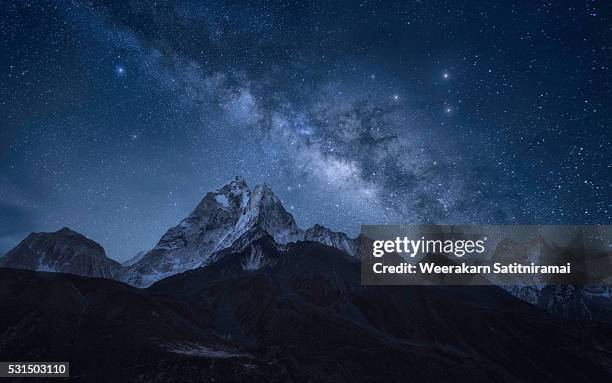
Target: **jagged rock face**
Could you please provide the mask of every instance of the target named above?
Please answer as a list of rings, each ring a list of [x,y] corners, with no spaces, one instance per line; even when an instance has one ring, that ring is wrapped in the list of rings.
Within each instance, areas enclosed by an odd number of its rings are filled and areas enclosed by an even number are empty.
[[[357,256],[358,252],[358,239],[352,239],[342,232],[335,232],[321,225],[316,224],[312,227],[305,231],[303,240],[308,241],[314,241],[334,247],[343,251],[352,256]]]
[[[63,228],[53,233],[32,233],[0,260],[0,266],[4,267],[40,271],[68,273],[82,276],[114,278],[122,266],[119,263],[107,257],[102,246],[80,234],[67,228]]]
[[[238,227],[240,228],[244,227],[248,229],[257,226],[273,237],[276,243],[284,244],[297,241],[301,239],[303,235],[302,231],[297,226],[292,215],[287,212],[278,198],[268,186],[264,184],[256,187],[253,191],[252,196],[244,213],[240,220]]]
[[[135,286],[147,286],[165,277],[202,266],[215,259],[215,254],[224,249],[233,248],[239,251],[253,241],[265,234],[272,236],[277,243],[284,244],[301,240],[304,236],[303,231],[299,229],[292,216],[284,208],[281,202],[267,185],[259,185],[251,191],[243,178],[238,177],[221,188],[207,194],[190,215],[162,236],[158,244],[138,261],[124,270],[120,279]]]
[[[212,253],[223,247],[232,231],[236,226],[250,198],[250,191],[242,178],[238,178],[217,190],[207,193],[191,214],[177,225],[166,232],[155,247],[144,255],[140,260],[125,269],[120,278],[126,282],[138,286],[147,286],[158,280],[183,271],[198,267],[205,263]]]
[[[592,314],[585,301],[585,292],[583,287],[568,285],[557,285],[555,286],[546,286],[541,292],[538,298],[538,305],[553,315],[566,319],[573,319],[588,320],[592,319]]]

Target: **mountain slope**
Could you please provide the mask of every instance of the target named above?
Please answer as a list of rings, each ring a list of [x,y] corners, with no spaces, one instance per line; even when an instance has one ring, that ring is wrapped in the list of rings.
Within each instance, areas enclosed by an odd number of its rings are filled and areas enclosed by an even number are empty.
[[[284,382],[394,382],[417,381],[456,382],[603,382],[612,379],[612,328],[604,323],[559,320],[493,286],[440,287],[436,286],[360,286],[359,261],[336,249],[314,242],[301,242],[280,247],[270,236],[262,236],[242,251],[224,250],[225,254],[210,265],[165,279],[144,290],[106,279],[19,270],[0,269],[0,357],[4,360],[65,360],[71,362],[71,377],[89,381],[170,382],[213,381],[222,382],[257,381]]]
[[[253,382],[286,381],[282,367],[268,360],[263,360],[243,349],[214,335],[210,320],[205,316],[197,316],[186,306],[177,301],[149,294],[145,291],[109,279],[86,278],[60,273],[45,273],[22,270],[0,269],[0,360],[9,361],[32,360],[36,361],[57,360],[70,362],[70,379],[89,382],[190,382],[213,381],[246,381]]]
[[[349,238],[345,233],[332,231],[332,230],[318,224],[316,224],[304,232],[303,241],[312,241],[321,243],[341,250],[352,256],[358,257],[358,245],[359,243],[358,238],[354,239]]]
[[[53,233],[32,233],[13,249],[0,259],[0,266],[10,268],[25,269],[41,271],[60,272],[84,276],[112,278],[117,274],[121,267],[119,263],[107,257],[101,245],[68,228],[65,227]]]
[[[318,225],[305,231],[298,227],[292,215],[286,211],[279,199],[268,185],[259,185],[250,190],[243,178],[237,177],[219,189],[208,193],[189,216],[165,233],[156,246],[136,262],[127,266],[121,274],[120,279],[132,285],[145,287],[166,277],[205,265],[217,259],[224,249],[241,250],[257,239],[268,234],[279,244],[285,244],[302,240],[312,240],[338,247],[352,255],[356,254],[357,242],[348,238],[345,234],[335,232]]]
[[[228,252],[213,264],[159,281],[148,291],[183,301],[197,313],[212,318],[217,335],[251,346],[277,358],[295,381],[437,381],[441,382],[540,381],[605,381],[611,378],[612,356],[612,330],[609,325],[593,322],[585,328],[582,323],[561,321],[493,286],[438,287],[434,286],[360,286],[359,262],[336,249],[313,242],[299,242],[280,249],[270,237],[263,237],[241,252]],[[259,267],[247,267],[254,253],[258,255]]]

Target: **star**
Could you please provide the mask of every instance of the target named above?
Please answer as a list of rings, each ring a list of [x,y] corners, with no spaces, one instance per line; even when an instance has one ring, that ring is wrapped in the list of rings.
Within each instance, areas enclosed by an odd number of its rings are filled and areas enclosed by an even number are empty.
[[[122,64],[121,66],[120,64],[115,66],[115,73],[117,76],[118,77],[124,77],[126,74],[126,69]]]
[[[448,72],[444,72],[442,75],[442,77],[444,80],[448,80],[450,77],[450,76]]]

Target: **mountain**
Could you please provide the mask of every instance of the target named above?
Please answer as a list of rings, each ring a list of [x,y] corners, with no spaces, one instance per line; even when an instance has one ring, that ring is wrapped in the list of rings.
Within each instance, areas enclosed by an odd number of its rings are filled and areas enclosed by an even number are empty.
[[[236,177],[222,187],[206,194],[190,215],[164,234],[153,249],[139,253],[121,265],[107,257],[100,245],[69,229],[65,228],[55,233],[33,233],[0,260],[0,266],[52,272],[64,272],[78,275],[114,278],[135,286],[144,287],[169,276],[206,265],[218,259],[224,249],[241,250],[260,237],[270,235],[276,243],[283,245],[299,241],[314,241],[335,247],[353,256],[358,256],[358,239],[351,239],[346,234],[333,231],[318,224],[304,231],[298,227],[292,215],[286,211],[281,201],[267,184],[258,185],[251,190],[242,177]]]
[[[560,320],[494,286],[361,286],[359,261],[334,248],[316,242],[304,241],[279,246],[270,235],[263,235],[239,252],[227,247],[210,265],[166,278],[143,290],[113,280],[0,268],[0,346],[2,360],[63,360],[71,362],[71,378],[84,381],[149,382],[245,381],[294,382],[394,382],[417,381],[456,382],[603,382],[612,379],[612,327],[605,323]]]
[[[107,257],[102,246],[82,235],[65,227],[55,232],[49,233],[31,233],[13,249],[0,259],[0,267],[67,273],[84,276],[114,278],[122,267],[119,263]]]
[[[304,232],[303,241],[315,241],[341,250],[352,256],[358,257],[359,247],[359,240],[349,238],[345,233],[339,232],[335,232],[325,227],[318,224],[316,224]]]
[[[155,247],[123,270],[119,279],[135,286],[146,287],[163,278],[208,264],[219,257],[221,250],[230,248],[238,251],[245,248],[253,241],[265,235],[270,235],[277,244],[284,244],[305,240],[315,241],[334,246],[352,255],[357,253],[357,240],[350,239],[345,234],[332,231],[319,225],[313,227],[305,231],[298,227],[292,215],[286,211],[281,202],[269,186],[263,184],[250,189],[242,177],[238,177],[217,190],[207,193],[190,215],[165,233]]]
[[[612,380],[612,324],[596,320],[610,315],[610,289],[592,288],[581,290],[544,288],[539,305],[527,304],[495,286],[361,286],[357,241],[318,225],[302,231],[268,186],[262,184],[250,190],[242,178],[237,179],[206,195],[190,215],[164,235],[154,249],[127,262],[124,268],[106,257],[100,245],[66,228],[54,233],[32,233],[3,259],[3,266],[51,271],[55,273],[0,268],[0,360],[59,360],[71,362],[71,378],[84,381],[147,382],[289,382],[394,382],[417,381],[456,382],[603,382]],[[591,316],[583,315],[587,298],[601,302]],[[509,242],[500,247],[500,258],[521,249]],[[107,278],[121,278],[143,289]]]
[[[62,272],[85,276],[93,276],[117,279],[138,287],[146,287],[164,278],[210,264],[230,254],[249,249],[249,258],[245,260],[245,269],[257,270],[270,261],[258,248],[250,245],[255,241],[269,235],[280,250],[284,249],[288,244],[303,241],[317,242],[333,247],[358,258],[360,238],[352,239],[343,233],[333,231],[318,224],[306,230],[300,229],[290,213],[285,210],[280,200],[267,185],[260,185],[250,190],[243,178],[237,177],[221,188],[206,194],[190,215],[165,233],[155,247],[149,251],[141,252],[121,265],[107,257],[99,244],[67,228],[62,229],[54,233],[32,233],[4,257],[0,259],[0,266],[43,271]],[[535,283],[528,285],[523,284],[525,275],[518,279],[509,274],[493,281],[516,297],[546,310],[562,318],[573,319],[592,319],[612,322],[612,302],[610,290],[606,285],[583,286],[543,285]],[[539,236],[533,244],[525,245],[506,238],[497,245],[493,257],[497,262],[528,261],[545,254],[559,252]],[[578,250],[584,247],[584,238],[578,236],[569,247]]]

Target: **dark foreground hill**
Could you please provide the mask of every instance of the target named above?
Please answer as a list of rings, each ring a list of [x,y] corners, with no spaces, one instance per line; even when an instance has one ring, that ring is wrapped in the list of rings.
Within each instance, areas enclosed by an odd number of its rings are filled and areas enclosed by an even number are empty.
[[[189,381],[376,382],[434,381],[439,382],[606,382],[612,379],[612,328],[604,323],[561,321],[493,286],[454,287],[360,286],[359,262],[334,248],[312,242],[302,242],[278,248],[269,237],[263,237],[239,253],[220,254],[218,260],[208,266],[165,279],[143,291],[112,280],[4,269],[0,270],[0,360],[66,360],[71,362],[71,375],[86,381]]]
[[[178,302],[160,297],[151,297],[147,292],[109,279],[87,278],[67,274],[34,272],[23,270],[0,269],[0,361],[70,361],[71,380],[91,382],[132,381],[136,382],[223,381],[247,381],[251,382],[284,381],[282,368],[274,366],[242,351],[237,347],[212,335],[208,318],[198,318],[185,306]]]

